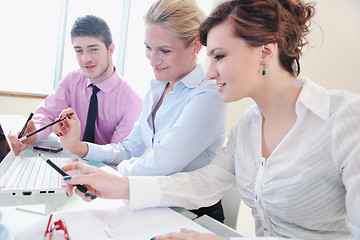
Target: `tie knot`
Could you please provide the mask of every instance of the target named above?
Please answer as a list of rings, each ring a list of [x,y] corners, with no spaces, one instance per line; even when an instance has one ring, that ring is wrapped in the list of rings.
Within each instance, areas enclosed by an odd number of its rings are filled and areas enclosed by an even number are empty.
[[[95,85],[91,84],[91,85],[93,89],[93,94],[95,94],[99,91],[101,90]]]

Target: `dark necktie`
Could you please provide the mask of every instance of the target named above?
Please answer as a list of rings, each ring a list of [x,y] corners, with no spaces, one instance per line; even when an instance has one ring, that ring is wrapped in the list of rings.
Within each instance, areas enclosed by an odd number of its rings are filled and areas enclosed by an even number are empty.
[[[89,86],[92,86],[93,90],[90,100],[89,106],[87,119],[85,131],[84,132],[83,141],[90,142],[94,143],[94,136],[95,122],[97,114],[98,104],[97,97],[97,93],[100,89],[96,86],[92,84]]]

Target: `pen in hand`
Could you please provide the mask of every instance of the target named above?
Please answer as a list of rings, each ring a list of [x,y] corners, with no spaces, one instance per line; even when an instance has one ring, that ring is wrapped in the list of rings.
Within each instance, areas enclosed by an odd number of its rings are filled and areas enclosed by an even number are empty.
[[[54,169],[63,176],[66,177],[64,176],[69,176],[69,175],[55,164],[43,154],[39,152],[38,151],[39,156]],[[83,192],[84,193],[88,192],[87,191],[87,188],[85,186],[78,184],[76,185],[75,185],[79,191]]]
[[[34,114],[35,113],[30,113],[30,114],[26,122],[25,123],[25,124],[22,129],[18,137],[18,139],[22,138],[23,135],[26,129],[29,122],[32,118]]]
[[[58,123],[66,119],[65,117],[60,119],[59,119],[51,123],[50,123],[43,127],[30,133],[25,136],[20,138],[18,141],[21,142],[34,135],[35,134],[39,133],[39,132],[44,130],[49,127]],[[69,114],[70,116],[74,114],[75,113],[71,113]]]

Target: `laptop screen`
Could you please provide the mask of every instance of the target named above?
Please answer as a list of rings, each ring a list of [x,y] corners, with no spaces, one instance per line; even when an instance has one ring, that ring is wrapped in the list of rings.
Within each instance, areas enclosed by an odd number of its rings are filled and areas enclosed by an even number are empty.
[[[1,126],[1,123],[0,126],[0,164],[2,161],[10,151],[10,147],[7,140],[4,132]]]

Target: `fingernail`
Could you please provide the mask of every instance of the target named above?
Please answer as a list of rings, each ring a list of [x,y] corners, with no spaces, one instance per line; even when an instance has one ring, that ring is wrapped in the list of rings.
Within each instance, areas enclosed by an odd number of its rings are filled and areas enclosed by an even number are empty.
[[[67,181],[71,180],[71,176],[64,176],[63,180],[66,181]]]
[[[85,193],[85,196],[88,197],[92,196],[92,194],[90,193]]]
[[[71,117],[68,113],[67,116],[70,120],[71,118]]]
[[[90,198],[93,199],[94,199],[98,196],[94,195]]]
[[[66,191],[66,196],[69,197],[67,192]]]
[[[63,136],[63,134],[61,133],[58,134],[61,136]]]
[[[155,240],[157,238],[155,237],[154,237],[149,240]]]

